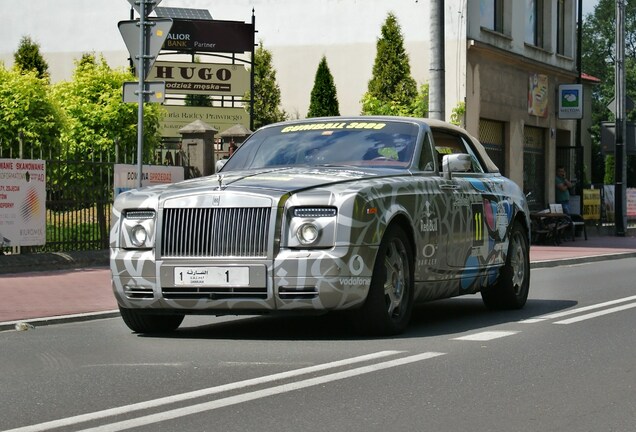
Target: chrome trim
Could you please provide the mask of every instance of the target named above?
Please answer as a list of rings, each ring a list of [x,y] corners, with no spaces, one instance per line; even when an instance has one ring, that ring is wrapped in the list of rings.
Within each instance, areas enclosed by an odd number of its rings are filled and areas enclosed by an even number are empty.
[[[267,299],[267,287],[257,288],[244,287],[242,288],[224,288],[214,287],[216,288],[205,287],[197,288],[189,287],[187,288],[162,288],[162,296],[167,299],[192,299],[197,300],[201,299],[220,300],[232,300],[236,299],[243,300],[256,299],[263,300]]]

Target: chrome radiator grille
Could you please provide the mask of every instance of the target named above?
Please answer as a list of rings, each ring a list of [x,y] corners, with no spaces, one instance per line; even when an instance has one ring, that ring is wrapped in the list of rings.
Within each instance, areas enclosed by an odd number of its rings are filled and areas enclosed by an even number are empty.
[[[170,208],[164,209],[163,217],[161,255],[167,257],[265,257],[267,253],[270,208]]]

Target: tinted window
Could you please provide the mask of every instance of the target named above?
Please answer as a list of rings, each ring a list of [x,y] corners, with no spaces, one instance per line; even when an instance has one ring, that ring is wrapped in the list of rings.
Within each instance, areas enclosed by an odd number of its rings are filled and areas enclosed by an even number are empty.
[[[224,167],[223,171],[251,169],[282,166],[333,165],[358,166],[378,166],[405,169],[411,165],[418,131],[418,127],[414,124],[406,122],[375,122],[346,121],[342,122],[322,123],[313,122],[288,124],[259,130],[244,142]]]

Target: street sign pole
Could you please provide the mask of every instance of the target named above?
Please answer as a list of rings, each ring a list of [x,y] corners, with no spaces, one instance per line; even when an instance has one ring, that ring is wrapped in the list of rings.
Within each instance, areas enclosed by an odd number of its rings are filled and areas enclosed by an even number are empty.
[[[625,115],[626,107],[625,78],[625,0],[616,0],[616,44],[615,88],[616,111],[615,120],[615,235],[623,237],[626,235],[627,223],[626,200],[626,151],[625,140],[626,132]]]
[[[140,28],[139,35],[139,47],[138,74],[139,78],[138,97],[138,115],[137,160],[137,187],[142,188],[143,162],[143,148],[144,126],[143,122],[144,108],[144,102],[145,96],[144,91],[145,69],[145,59],[147,54],[146,43],[146,20],[145,6],[146,0],[141,0],[139,3],[139,11],[140,17],[139,24]]]
[[[159,82],[152,82],[146,83],[146,76],[151,68],[153,63],[169,33],[173,23],[172,19],[166,19],[148,18],[148,14],[152,12],[156,6],[162,0],[128,0],[132,7],[138,12],[140,17],[138,21],[122,21],[118,23],[119,30],[130,53],[138,75],[137,89],[136,93],[138,106],[137,145],[137,188],[142,186],[143,147],[144,133],[144,102],[163,102],[166,84]],[[135,102],[134,97],[129,97],[128,84],[135,84],[134,80],[130,83],[124,83],[123,94],[123,102]]]

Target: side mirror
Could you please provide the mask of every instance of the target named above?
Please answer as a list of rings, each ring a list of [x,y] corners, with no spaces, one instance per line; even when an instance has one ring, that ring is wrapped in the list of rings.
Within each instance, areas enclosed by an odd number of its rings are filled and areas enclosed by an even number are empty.
[[[442,162],[442,171],[444,179],[451,179],[452,176],[451,173],[456,172],[472,172],[472,161],[470,155],[466,154],[451,154],[449,155],[444,155]]]

